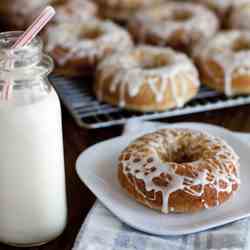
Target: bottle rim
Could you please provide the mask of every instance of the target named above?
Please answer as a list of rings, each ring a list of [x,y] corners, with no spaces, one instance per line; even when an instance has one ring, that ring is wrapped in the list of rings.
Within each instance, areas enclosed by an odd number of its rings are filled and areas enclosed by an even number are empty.
[[[23,31],[9,31],[5,32],[1,32],[0,35],[0,51],[9,51],[16,52],[21,51],[28,48],[36,48],[42,50],[43,46],[43,42],[41,38],[38,36],[34,38],[30,44],[20,48],[14,49],[11,48],[11,45],[13,45],[15,41],[19,38],[19,36],[23,34]],[[10,40],[9,45],[9,46],[5,48],[1,47],[1,40],[3,40],[3,46],[7,41],[5,40]]]
[[[28,78],[28,70],[26,73],[26,68],[31,72],[30,77],[33,78],[36,74],[41,76],[42,75],[48,75],[53,70],[54,66],[53,60],[50,56],[43,53],[43,43],[42,39],[38,36],[31,41],[31,43],[21,48],[13,49],[11,47],[17,39],[24,31],[9,31],[0,33],[0,80],[10,76],[13,74],[22,75]],[[12,78],[16,78],[13,75]],[[16,77],[19,78],[19,76]]]

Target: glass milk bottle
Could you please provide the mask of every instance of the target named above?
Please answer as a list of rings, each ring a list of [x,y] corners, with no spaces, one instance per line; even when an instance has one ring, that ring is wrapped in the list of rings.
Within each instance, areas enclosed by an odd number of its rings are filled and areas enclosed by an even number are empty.
[[[29,45],[19,49],[13,50],[9,48],[21,33],[17,32],[0,33],[0,151],[0,242],[22,247],[40,245],[54,239],[61,234],[65,227],[67,218],[66,194],[62,135],[61,112],[59,100],[57,95],[47,78],[53,67],[52,59],[42,53],[43,45],[39,38],[34,39]]]

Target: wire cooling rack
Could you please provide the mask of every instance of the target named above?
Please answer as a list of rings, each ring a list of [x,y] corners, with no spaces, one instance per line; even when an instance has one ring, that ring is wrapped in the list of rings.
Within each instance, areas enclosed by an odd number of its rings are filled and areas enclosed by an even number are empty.
[[[228,98],[204,87],[203,86],[197,96],[183,107],[173,109],[163,112],[148,112],[146,113],[127,111],[121,108],[112,106],[105,103],[101,103],[93,96],[91,81],[81,79],[66,79],[61,77],[53,76],[51,80],[62,101],[74,118],[78,125],[85,128],[92,129],[112,126],[125,123],[129,118],[136,117],[143,120],[150,120],[177,116],[213,110],[250,104],[250,96],[239,96],[231,98]]]

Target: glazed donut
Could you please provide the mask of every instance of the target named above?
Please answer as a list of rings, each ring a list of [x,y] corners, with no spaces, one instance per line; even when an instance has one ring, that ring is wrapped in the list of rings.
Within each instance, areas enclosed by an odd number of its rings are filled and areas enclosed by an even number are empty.
[[[97,5],[92,1],[88,0],[61,0],[54,2],[54,4],[53,5],[56,11],[56,15],[53,20],[53,21],[58,23],[67,22],[71,22],[77,20],[85,20],[91,18],[96,17],[98,13]]]
[[[102,15],[102,17],[107,18],[113,19],[117,21],[127,22],[139,9],[151,7],[156,5],[167,0],[115,0],[95,0],[99,7],[101,11],[100,15]]]
[[[52,0],[21,0],[23,1],[17,0],[1,0],[0,7],[0,13],[1,19],[4,24],[6,29],[9,29],[22,30],[32,23],[33,19],[38,15],[41,10],[41,9],[50,4],[54,1]]]
[[[127,31],[124,30],[114,23],[108,21],[104,22],[98,20],[91,19],[74,22],[66,23],[61,23],[49,26],[44,36],[46,41],[46,49],[53,57],[56,63],[57,69],[57,73],[71,76],[75,76],[93,73],[98,62],[103,56],[118,50],[125,50],[133,45],[130,37]]]
[[[235,29],[243,29],[250,30],[250,1],[248,1],[248,3],[243,4],[239,4],[233,7],[233,9],[229,18],[228,24],[228,28]]]
[[[169,48],[165,48],[148,46],[140,46],[124,52],[115,53],[105,58],[98,66],[96,73],[96,78],[94,87],[94,91],[98,99],[109,103],[113,105],[117,105],[127,109],[139,111],[162,111],[170,108],[182,106],[196,95],[200,85],[197,70],[187,56],[181,53],[178,53]]]
[[[239,172],[239,164],[238,157],[231,147],[223,140],[205,133],[193,130],[177,128],[178,129],[164,129],[144,136],[131,143],[121,154],[118,163],[118,178],[121,185],[129,195],[142,204],[146,206],[160,211],[164,213],[172,212],[177,213],[187,213],[196,212],[208,208],[218,206],[228,200],[239,187],[240,183]]]
[[[129,24],[129,28],[136,41],[156,45],[168,45],[172,47],[186,52],[197,42],[202,39],[207,39],[215,34],[218,28],[218,21],[216,16],[209,10],[202,6],[190,3],[170,2],[150,9],[139,11],[131,20]]]
[[[202,43],[194,49],[194,58],[200,70],[201,78],[204,84],[220,92],[224,92],[228,96],[239,94],[250,94],[250,32],[246,31],[226,31],[218,33],[215,37],[208,41]]]

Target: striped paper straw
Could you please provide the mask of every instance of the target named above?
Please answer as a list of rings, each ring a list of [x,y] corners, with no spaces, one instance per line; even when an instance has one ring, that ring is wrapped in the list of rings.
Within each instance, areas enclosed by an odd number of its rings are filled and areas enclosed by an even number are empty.
[[[18,49],[27,45],[34,39],[37,35],[46,25],[52,18],[55,14],[55,11],[53,7],[49,6],[48,5],[41,13],[29,27],[23,34],[19,37],[11,48],[12,49]],[[13,86],[10,81],[6,81],[4,85],[2,95],[2,99],[7,100],[10,98],[12,91],[12,86]]]
[[[9,96],[12,96],[12,85],[10,81],[6,81],[6,82],[3,86],[1,97],[2,100],[7,100],[11,97]]]

